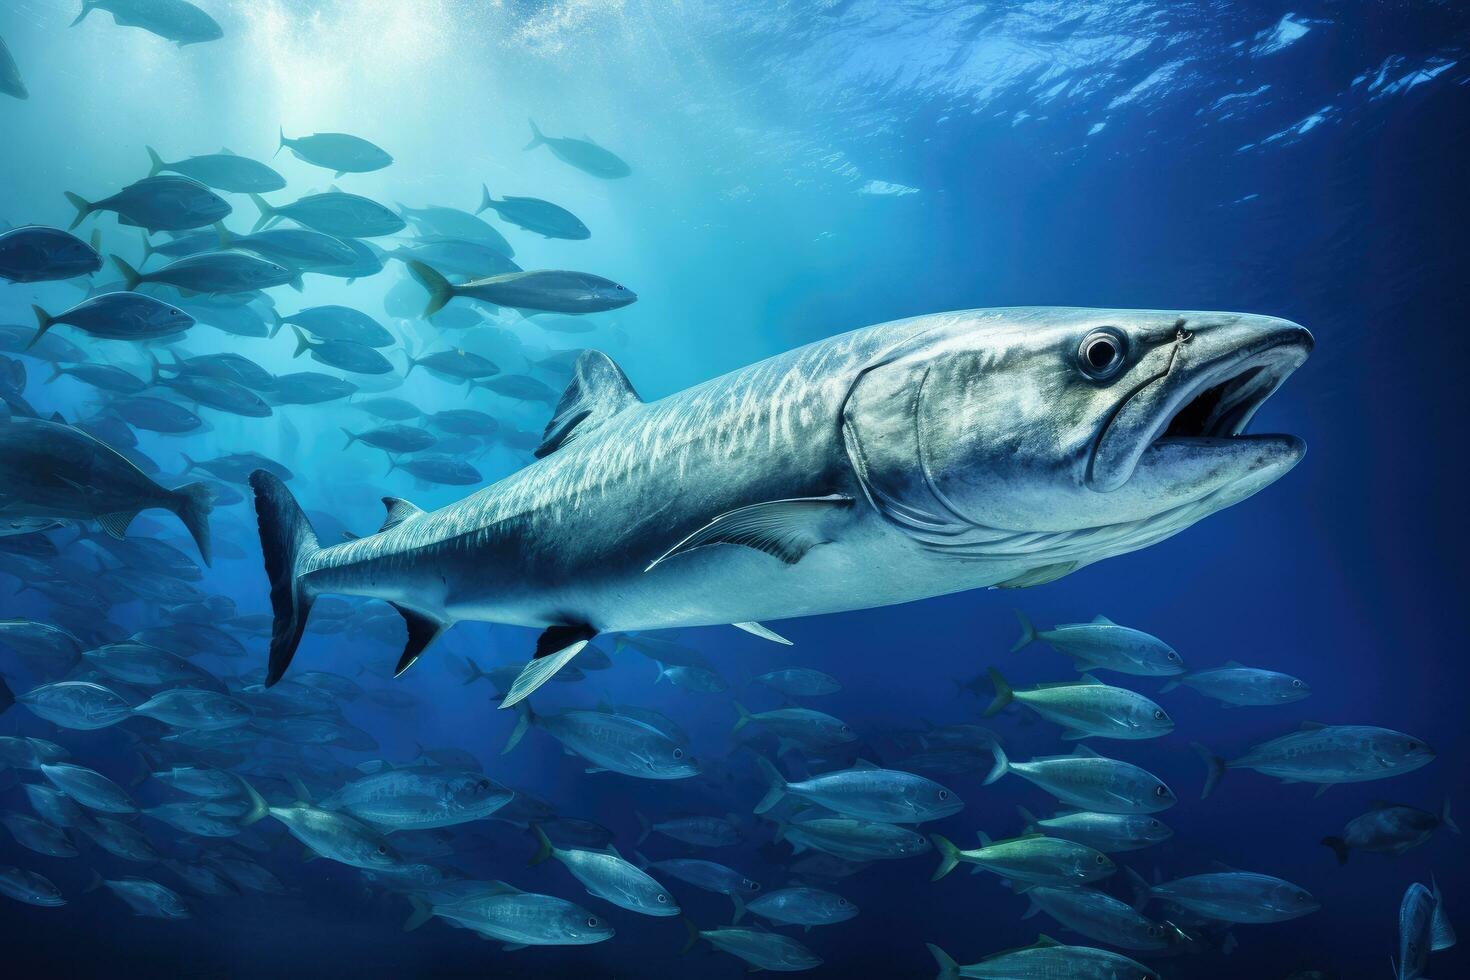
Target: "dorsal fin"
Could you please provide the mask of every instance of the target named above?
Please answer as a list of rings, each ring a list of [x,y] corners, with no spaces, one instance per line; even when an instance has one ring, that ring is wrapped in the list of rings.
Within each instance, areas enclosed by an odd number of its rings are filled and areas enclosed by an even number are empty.
[[[387,510],[385,520],[377,533],[382,533],[397,526],[406,520],[424,513],[422,509],[404,499],[392,497],[381,498]]]
[[[1238,661],[1234,660],[1229,660],[1223,665],[1225,668],[1236,669],[1240,669],[1245,667],[1245,665]]]
[[[1104,615],[1098,613],[1091,622],[1092,624],[1099,625],[1104,625],[1115,626],[1116,624]]]
[[[1321,723],[1310,721],[1302,721],[1299,726],[1298,730],[1303,732],[1320,730],[1328,726]]]
[[[640,404],[641,400],[623,372],[606,354],[595,350],[586,350],[578,357],[570,380],[534,454],[538,458],[544,457],[579,436],[584,435],[616,414],[633,405]]]

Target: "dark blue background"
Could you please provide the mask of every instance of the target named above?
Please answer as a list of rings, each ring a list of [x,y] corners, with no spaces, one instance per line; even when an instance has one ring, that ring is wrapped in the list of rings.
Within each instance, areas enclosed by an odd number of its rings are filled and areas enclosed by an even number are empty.
[[[1105,615],[1164,637],[1196,668],[1234,659],[1290,672],[1310,682],[1312,698],[1283,708],[1225,710],[1185,689],[1160,698],[1177,721],[1176,733],[1153,742],[1096,745],[1158,773],[1178,792],[1173,841],[1133,857],[1142,873],[1195,874],[1217,861],[1294,880],[1323,901],[1321,912],[1286,924],[1240,928],[1233,956],[1162,963],[1166,977],[1272,978],[1310,967],[1340,978],[1388,977],[1399,899],[1408,883],[1436,876],[1462,934],[1470,891],[1465,839],[1443,832],[1402,858],[1356,853],[1344,868],[1318,842],[1380,797],[1435,810],[1446,795],[1466,807],[1465,513],[1466,311],[1470,84],[1460,66],[1435,81],[1268,152],[1240,153],[1241,128],[1201,124],[1193,102],[1117,119],[1081,150],[1078,119],[1059,112],[1037,126],[1014,128],[985,116],[939,125],[952,108],[916,97],[903,122],[879,141],[853,132],[842,146],[853,162],[924,190],[890,231],[848,241],[839,256],[772,231],[782,216],[711,203],[734,242],[777,234],[784,268],[753,286],[763,318],[727,349],[759,357],[840,329],[930,310],[1021,304],[1248,310],[1291,317],[1316,333],[1317,352],[1257,418],[1255,429],[1299,432],[1311,446],[1305,461],[1276,487],[1158,546],[1023,593],[975,594],[780,625],[798,644],[790,653],[726,629],[690,632],[753,706],[771,702],[738,687],[745,676],[794,661],[834,673],[846,690],[815,705],[847,719],[876,748],[889,730],[975,720],[982,705],[950,683],[998,663],[1016,684],[1071,677],[1067,659],[1040,646],[1009,656],[1015,603],[1043,625]],[[17,975],[450,975],[662,977],[690,973],[736,977],[740,963],[700,952],[680,960],[681,926],[614,912],[619,937],[604,946],[509,953],[438,923],[401,935],[402,903],[365,890],[354,872],[322,862],[296,867],[295,845],[282,842],[271,863],[298,891],[208,906],[189,924],[130,918],[107,893],[76,897],[64,913],[6,903],[0,917],[6,967]],[[429,658],[404,681],[426,699],[414,721],[361,715],[393,759],[411,756],[414,741],[472,747],[496,777],[617,830],[626,855],[638,830],[633,812],[748,810],[760,793],[748,755],[731,753],[711,777],[670,785],[583,774],[540,732],[504,760],[497,755],[511,719],[494,713],[483,686],[461,689],[440,661]],[[1025,903],[992,877],[959,874],[930,885],[933,856],[879,866],[837,886],[864,911],[856,920],[802,936],[827,962],[814,976],[929,976],[925,942],[937,942],[964,963],[1058,930],[1044,916],[1020,922]],[[1258,65],[1240,89],[1268,81],[1301,97],[1261,111],[1254,135],[1289,126],[1391,54],[1428,52],[1465,39],[1464,11],[1383,4],[1341,8],[1287,60]],[[1195,738],[1230,756],[1306,721],[1383,725],[1422,737],[1439,752],[1433,765],[1390,782],[1337,787],[1320,797],[1247,771],[1232,771],[1209,801],[1198,800],[1203,769],[1186,744]],[[619,700],[658,705],[689,725],[703,757],[725,757],[734,710],[722,699],[649,687],[654,665],[629,652],[613,674],[555,697],[587,703],[607,685]],[[1014,778],[984,789],[971,777],[950,780],[968,807],[934,828],[960,840],[1018,831],[1014,808],[1049,809],[1041,792]],[[466,858],[476,871],[576,899],[581,891],[559,867],[523,868],[532,842],[506,827],[486,834],[494,847]],[[706,375],[727,348],[665,326],[658,350],[632,354],[660,367],[680,364],[679,341],[703,350],[644,386],[656,395]],[[525,656],[530,633],[460,626],[443,646],[497,663]],[[1008,715],[994,721],[1013,759],[1065,750],[1051,727]],[[0,860],[44,871],[75,897],[89,858],[48,862],[4,838]],[[259,609],[264,577],[243,562],[215,585]],[[728,921],[727,900],[673,886],[700,925]],[[57,146],[8,149],[5,170],[57,167]],[[103,734],[69,740],[122,773],[134,764]],[[317,638],[302,658],[351,673],[358,656]],[[782,873],[754,848],[727,857],[775,888]],[[1462,946],[1433,957],[1432,977],[1470,974]],[[1282,13],[1245,7],[1215,13],[1259,28]],[[35,596],[0,600],[4,615],[45,614]],[[726,35],[710,57],[757,56]],[[825,206],[794,191],[810,210],[786,216],[795,223]],[[1199,71],[1234,71],[1202,57]],[[17,789],[4,805],[25,808]]]

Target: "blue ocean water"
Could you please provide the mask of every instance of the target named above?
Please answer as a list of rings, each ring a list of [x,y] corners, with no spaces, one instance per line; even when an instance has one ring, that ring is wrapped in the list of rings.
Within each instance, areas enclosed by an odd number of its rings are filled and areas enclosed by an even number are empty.
[[[756,711],[782,703],[750,678],[783,665],[817,668],[839,679],[842,692],[802,702],[843,719],[859,736],[851,754],[902,769],[920,733],[937,725],[987,724],[1014,760],[1071,751],[1055,726],[1016,709],[981,720],[991,690],[957,686],[996,664],[1016,686],[1074,678],[1071,660],[1039,644],[1011,655],[1017,606],[1042,626],[1106,616],[1164,638],[1195,669],[1235,660],[1304,678],[1313,694],[1289,706],[1230,708],[1151,678],[1100,675],[1163,703],[1177,727],[1156,741],[1089,743],[1158,775],[1178,794],[1169,842],[1117,857],[1149,879],[1208,872],[1214,863],[1276,875],[1309,889],[1323,908],[1287,923],[1236,926],[1234,951],[1142,960],[1167,978],[1390,977],[1404,888],[1436,878],[1453,923],[1470,901],[1465,840],[1443,829],[1403,856],[1356,853],[1341,867],[1320,841],[1381,798],[1430,810],[1464,805],[1461,436],[1466,246],[1470,14],[1461,4],[861,3],[457,2],[453,0],[202,0],[224,37],[181,47],[97,10],[75,27],[72,0],[7,0],[0,27],[30,98],[0,97],[0,221],[66,227],[75,215],[63,192],[98,200],[148,174],[148,146],[170,161],[225,148],[274,166],[288,182],[274,204],[334,186],[388,204],[474,209],[481,194],[538,196],[572,210],[592,232],[587,241],[548,240],[491,216],[524,269],[565,268],[605,275],[637,292],[636,304],[568,324],[501,312],[470,328],[439,326],[417,315],[425,296],[398,261],[354,282],[308,274],[303,292],[268,290],[277,312],[338,303],[368,312],[397,337],[386,382],[294,358],[290,330],[261,339],[197,325],[173,349],[184,356],[237,352],[274,374],[319,369],[365,385],[355,400],[279,408],[262,420],[202,409],[205,428],[180,437],[138,432],[138,450],[175,483],[189,458],[255,451],[292,469],[291,488],[326,536],[377,529],[385,494],[440,508],[474,488],[427,485],[341,434],[378,425],[354,403],[384,393],[432,411],[473,407],[498,418],[504,434],[455,451],[489,483],[530,463],[528,446],[503,431],[540,434],[551,406],[467,389],[405,363],[403,354],[465,349],[559,390],[568,375],[553,353],[590,346],[608,353],[649,401],[807,342],[873,323],[946,310],[1021,305],[1248,311],[1286,317],[1314,331],[1315,353],[1263,409],[1252,428],[1299,434],[1310,450],[1280,483],[1164,542],[1026,591],[974,593],[770,625],[796,644],[783,648],[729,628],[684,629],[675,640],[705,655],[731,689],[708,694],[657,683],[653,660],[600,639],[614,666],[536,694],[537,712],[607,702],[658,709],[686,728],[705,773],[673,782],[591,773],[540,730],[501,756],[515,720],[484,679],[464,684],[462,657],[487,668],[525,662],[537,641],[531,629],[460,623],[398,680],[389,679],[403,642],[392,630],[309,632],[291,671],[335,671],[374,693],[341,706],[378,749],[330,751],[342,770],[375,759],[407,764],[426,747],[467,749],[492,779],[607,829],[624,856],[683,857],[698,849],[640,834],[637,815],[738,814],[745,842],[707,853],[773,890],[793,880],[791,852],[751,810],[766,787],[733,733],[738,701]],[[44,858],[0,834],[0,862],[45,874],[69,900],[61,909],[4,902],[0,933],[13,975],[363,975],[581,977],[738,976],[746,965],[703,944],[686,955],[680,921],[639,916],[592,897],[555,862],[527,868],[536,844],[525,828],[490,819],[444,831],[435,864],[575,901],[617,928],[609,942],[508,951],[437,920],[404,933],[410,905],[399,891],[328,860],[302,861],[301,848],[270,818],[247,831],[286,893],[197,898],[164,869],[118,860],[84,841],[77,858]],[[859,906],[856,919],[791,934],[825,961],[811,976],[929,977],[933,942],[966,964],[1045,935],[1087,946],[992,876],[952,875],[932,884],[933,852],[819,882]],[[1326,791],[1233,770],[1206,801],[1195,740],[1231,758],[1306,721],[1384,726],[1428,742],[1437,760],[1410,774]],[[60,732],[17,705],[0,717],[0,733],[51,738],[149,803],[176,797],[143,773],[160,761],[157,725]],[[254,515],[247,501],[214,510],[215,561],[197,586],[251,615],[270,611]],[[933,775],[967,802],[962,812],[922,828],[960,841],[1019,834],[1018,804],[1043,815],[1054,807],[1044,792],[1012,777],[983,787],[984,770]],[[74,611],[2,565],[0,615],[122,636],[161,621],[156,600]],[[281,132],[359,134],[393,154],[389,168],[340,176],[277,151]],[[27,371],[23,395],[43,414],[88,420],[113,397],[14,352]],[[193,919],[137,918],[108,890],[85,891],[94,870],[107,879],[144,874],[185,893]],[[589,137],[630,163],[630,177],[600,180],[527,143],[530,117],[549,135]],[[0,323],[32,325],[32,303],[56,313],[83,298],[75,283],[0,286]],[[55,329],[94,359],[147,376],[147,348]],[[665,880],[700,929],[729,924],[729,899]],[[245,656],[197,661],[227,680],[265,667],[265,638],[241,632]],[[140,231],[92,217],[105,256],[141,257]],[[156,510],[129,529],[195,552],[175,518]],[[0,771],[0,810],[31,813],[21,788],[36,772]],[[138,826],[170,856],[194,854],[179,832],[143,817]],[[17,695],[48,679],[7,654],[0,670]],[[1459,946],[1433,954],[1430,976],[1463,976],[1470,961]],[[96,565],[71,528],[48,532],[64,560]],[[258,212],[246,196],[227,193],[232,231],[248,231]],[[278,766],[260,785],[274,805],[292,792]],[[119,283],[110,261],[84,286]]]

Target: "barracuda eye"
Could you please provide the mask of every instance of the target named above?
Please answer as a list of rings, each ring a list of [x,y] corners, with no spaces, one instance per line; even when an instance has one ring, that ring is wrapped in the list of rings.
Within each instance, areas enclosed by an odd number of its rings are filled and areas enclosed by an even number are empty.
[[[1090,331],[1082,340],[1078,347],[1077,358],[1079,369],[1090,378],[1100,381],[1110,379],[1120,371],[1126,358],[1126,340],[1120,332],[1110,326]]]

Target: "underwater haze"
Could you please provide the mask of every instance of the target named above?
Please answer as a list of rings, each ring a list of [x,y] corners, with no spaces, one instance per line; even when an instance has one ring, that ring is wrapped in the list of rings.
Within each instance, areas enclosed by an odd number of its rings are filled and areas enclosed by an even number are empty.
[[[1464,440],[1470,142],[1470,8],[1455,2],[1298,3],[526,0],[5,0],[0,16],[0,918],[7,976],[733,977],[757,968],[823,977],[1414,978],[1470,975],[1454,933],[1470,907],[1465,811]],[[1182,480],[1212,486],[1252,448],[1250,476],[1175,507]],[[1133,396],[1176,371],[1186,373],[1169,405]],[[918,380],[873,370],[933,356]],[[680,393],[810,343],[807,353]],[[484,544],[516,521],[531,542]]]

